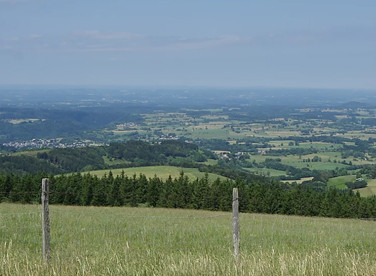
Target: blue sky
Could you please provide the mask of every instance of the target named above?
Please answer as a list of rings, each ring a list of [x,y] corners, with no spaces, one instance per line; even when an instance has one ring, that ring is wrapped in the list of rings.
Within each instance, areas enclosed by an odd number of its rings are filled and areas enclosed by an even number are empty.
[[[283,1],[279,0],[252,1],[238,0],[233,1],[213,0],[106,0],[0,0],[0,84],[97,85],[191,86],[238,87],[304,87],[327,88],[355,88],[376,89],[376,0]]]

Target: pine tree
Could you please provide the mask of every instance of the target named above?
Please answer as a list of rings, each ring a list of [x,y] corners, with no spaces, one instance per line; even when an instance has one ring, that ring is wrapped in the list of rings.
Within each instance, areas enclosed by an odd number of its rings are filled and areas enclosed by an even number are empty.
[[[154,178],[150,179],[149,178],[149,183],[148,188],[146,202],[151,206],[156,207],[159,201],[161,190],[162,184],[160,179],[155,175]]]

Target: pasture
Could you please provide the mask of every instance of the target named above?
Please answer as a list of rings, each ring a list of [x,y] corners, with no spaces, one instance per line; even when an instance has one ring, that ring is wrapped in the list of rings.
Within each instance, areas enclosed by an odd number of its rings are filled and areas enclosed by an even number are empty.
[[[136,167],[119,169],[103,170],[90,171],[90,174],[95,175],[102,178],[106,174],[108,175],[111,170],[114,176],[119,175],[124,171],[125,175],[131,177],[134,175],[144,174],[148,178],[152,178],[155,176],[164,180],[168,179],[170,175],[173,179],[175,178],[179,178],[181,172],[191,180],[199,179],[205,177],[205,173],[200,171],[195,168],[181,168],[173,166],[148,166],[144,167]],[[226,179],[225,177],[212,173],[208,173],[209,180],[213,181],[218,178],[222,179]]]
[[[376,179],[371,179],[367,180],[367,187],[355,190],[358,191],[359,191],[360,195],[365,197],[368,196],[376,195]]]
[[[158,209],[115,207],[88,207],[50,206],[51,222],[51,258],[48,265],[43,262],[41,246],[40,205],[20,205],[1,203],[0,212],[0,275],[241,275],[376,275],[376,242],[374,238],[376,231],[376,222],[371,221],[254,214],[240,214],[240,242],[241,254],[238,264],[234,260],[232,254],[232,222],[230,213],[173,209]]]
[[[344,175],[346,176],[341,176],[330,178],[328,182],[328,187],[334,187],[338,189],[343,189],[347,188],[346,183],[347,182],[355,181],[356,177],[355,175]]]
[[[276,169],[262,168],[246,168],[247,171],[257,174],[274,177],[282,176],[286,174],[285,171],[275,170]]]

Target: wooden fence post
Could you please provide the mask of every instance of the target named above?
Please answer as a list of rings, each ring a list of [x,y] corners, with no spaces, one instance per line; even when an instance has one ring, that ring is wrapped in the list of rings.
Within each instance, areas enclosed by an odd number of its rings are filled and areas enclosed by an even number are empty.
[[[238,188],[233,188],[233,194],[232,213],[233,235],[233,239],[234,255],[236,261],[238,261],[240,252],[239,249],[239,243],[240,245],[239,238],[239,203]]]
[[[41,196],[42,210],[42,231],[43,253],[43,259],[47,262],[50,257],[50,228],[49,207],[49,179],[47,178],[43,178],[42,181],[42,192]]]

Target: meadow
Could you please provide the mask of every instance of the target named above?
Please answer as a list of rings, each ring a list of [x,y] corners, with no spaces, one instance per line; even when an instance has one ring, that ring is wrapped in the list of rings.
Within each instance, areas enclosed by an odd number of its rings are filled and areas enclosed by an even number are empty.
[[[241,255],[239,261],[235,262],[232,253],[231,213],[174,209],[132,208],[124,207],[88,207],[50,206],[51,222],[51,258],[48,264],[44,263],[41,256],[41,218],[39,205],[24,205],[1,203],[0,208],[0,275],[376,275],[376,242],[374,238],[376,231],[376,222],[370,221],[257,214],[240,214],[240,241]]]
[[[110,170],[114,176],[120,175],[124,171],[125,175],[132,177],[134,175],[138,176],[141,174],[145,175],[148,178],[152,178],[155,176],[164,180],[168,179],[171,175],[172,179],[176,178],[180,178],[179,177],[182,171],[190,180],[195,180],[198,178],[200,179],[205,177],[205,173],[200,171],[195,168],[181,168],[173,166],[147,166],[143,167],[136,167],[120,169],[102,170],[90,171],[90,174],[95,175],[102,178],[105,174],[109,175]],[[223,179],[227,179],[224,177],[216,174],[208,173],[208,178],[211,182],[218,178]]]
[[[371,180],[367,180],[367,187],[359,189],[358,190],[360,194],[360,195],[365,197],[367,196],[371,196],[376,194],[376,179],[369,179]]]
[[[348,186],[346,186],[346,182],[350,182],[355,180],[356,178],[356,176],[354,175],[344,175],[346,176],[342,176],[331,178],[329,179],[328,184],[329,187],[334,187],[340,189],[344,189]]]

